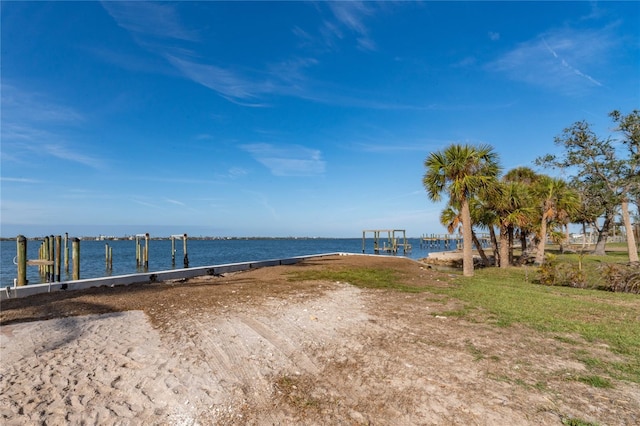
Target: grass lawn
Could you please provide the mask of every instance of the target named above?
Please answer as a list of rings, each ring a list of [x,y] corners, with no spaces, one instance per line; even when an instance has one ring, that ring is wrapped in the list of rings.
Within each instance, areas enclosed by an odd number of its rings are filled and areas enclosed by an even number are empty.
[[[539,267],[524,266],[506,269],[490,268],[476,270],[474,278],[456,277],[454,286],[418,287],[402,284],[403,278],[392,269],[353,269],[338,271],[313,271],[310,276],[296,274],[293,279],[327,279],[346,282],[363,287],[395,289],[399,291],[439,293],[463,302],[464,308],[448,313],[472,321],[489,323],[499,327],[506,327],[518,323],[552,335],[556,339],[575,346],[575,358],[584,364],[593,375],[586,377],[594,386],[606,386],[609,380],[603,376],[640,383],[640,295],[556,286],[547,286],[536,283]],[[615,250],[604,257],[579,254],[555,254],[559,263],[580,264],[587,274],[589,287],[598,288],[600,283],[600,265],[607,263],[624,263],[629,260],[625,251]],[[584,345],[606,345],[624,361],[614,361],[604,358],[595,358],[584,349]],[[569,337],[579,335],[582,341]]]
[[[589,289],[582,289],[558,286],[548,286],[537,284],[539,267],[527,266],[503,270],[492,268],[477,270],[474,277],[457,279],[457,286],[439,290],[466,303],[467,316],[486,311],[487,320],[495,322],[497,326],[508,326],[514,323],[522,324],[540,331],[552,333],[559,339],[572,340],[562,336],[576,333],[589,343],[608,345],[613,352],[623,356],[626,362],[615,362],[605,359],[597,359],[586,357],[576,341],[576,358],[594,372],[607,374],[614,378],[640,383],[640,295],[608,292],[596,289],[603,287],[602,266],[613,263],[628,263],[628,255],[625,244],[608,245],[606,257],[575,253],[562,254],[552,248],[549,252],[556,257],[557,262],[581,268],[585,273]]]
[[[523,324],[539,331],[553,333],[559,338],[571,342],[565,335],[577,334],[590,343],[605,343],[614,352],[623,356],[626,362],[612,362],[606,359],[593,359],[585,357],[579,349],[580,344],[576,341],[576,358],[596,373],[606,373],[615,378],[640,383],[640,295],[627,294],[535,284],[536,267],[526,267],[503,270],[492,268],[476,271],[475,277],[458,279],[455,287],[446,288],[437,290],[465,302],[464,316],[478,321],[478,315],[498,326],[508,326],[515,323]]]

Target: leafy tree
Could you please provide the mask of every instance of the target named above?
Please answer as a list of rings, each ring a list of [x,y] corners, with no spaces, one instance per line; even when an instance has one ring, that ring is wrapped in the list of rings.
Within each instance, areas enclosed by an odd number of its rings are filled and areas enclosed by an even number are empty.
[[[622,141],[628,151],[629,157],[621,167],[623,175],[623,181],[621,184],[621,202],[622,216],[625,227],[630,262],[639,262],[638,252],[636,246],[630,215],[628,208],[629,203],[635,195],[637,201],[638,190],[640,192],[640,111],[635,110],[625,116],[621,115],[619,111],[615,110],[608,114],[617,125],[615,130],[622,133],[623,137]]]
[[[474,146],[468,145],[453,144],[441,151],[433,152],[427,157],[424,163],[426,170],[423,179],[423,184],[430,199],[434,201],[440,201],[443,192],[448,193],[450,205],[460,205],[460,218],[462,222],[463,234],[463,276],[473,276],[472,235],[472,227],[469,203],[471,198],[483,189],[487,190],[495,185],[500,170],[497,155],[489,145]]]
[[[582,247],[583,251],[586,244],[586,229],[587,225],[599,231],[597,219],[603,216],[607,210],[605,200],[602,199],[602,191],[598,190],[596,185],[592,185],[587,181],[579,181],[574,179],[571,183],[571,187],[577,192],[580,198],[580,204],[577,210],[571,217],[571,222],[582,225],[583,242]]]
[[[539,164],[553,167],[575,169],[574,186],[582,189],[584,202],[590,212],[601,211],[604,221],[599,231],[595,254],[605,255],[605,245],[618,207],[622,207],[622,214],[626,229],[630,260],[638,262],[638,254],[634,244],[628,208],[628,204],[639,185],[640,156],[638,152],[640,143],[640,119],[638,110],[625,116],[614,110],[610,116],[617,125],[616,130],[623,134],[622,144],[626,149],[629,156],[620,158],[612,139],[600,139],[585,121],[576,122],[555,139],[555,144],[564,147],[565,153],[561,156],[548,155],[535,160]]]

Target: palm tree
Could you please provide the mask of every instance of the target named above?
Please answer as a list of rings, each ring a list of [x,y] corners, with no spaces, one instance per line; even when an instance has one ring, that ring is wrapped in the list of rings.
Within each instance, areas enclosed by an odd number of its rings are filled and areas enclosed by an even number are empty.
[[[453,144],[442,151],[431,153],[426,159],[424,163],[426,170],[423,179],[423,184],[431,200],[436,202],[441,200],[442,193],[446,191],[450,198],[449,202],[453,205],[460,205],[460,213],[463,231],[463,276],[473,276],[472,235],[472,225],[469,204],[469,200],[482,189],[487,189],[493,186],[500,171],[497,155],[489,145],[476,146]]]
[[[500,268],[507,268],[513,261],[513,244],[514,230],[517,228],[522,228],[526,227],[531,216],[532,210],[530,199],[529,187],[521,182],[501,182],[501,190],[499,195],[492,200],[492,204],[494,209],[497,214],[500,228]]]
[[[545,247],[549,225],[555,221],[560,222],[578,210],[580,204],[578,194],[568,186],[565,181],[561,179],[544,176],[543,175],[534,187],[534,191],[537,197],[542,214],[540,226],[538,247],[535,260],[536,264],[544,263]]]
[[[531,234],[536,222],[535,214],[534,210],[533,199],[530,195],[533,186],[541,176],[528,167],[522,166],[512,169],[503,176],[502,180],[507,183],[516,182],[524,185],[527,190],[523,195],[527,197],[528,204],[527,212],[529,213],[528,217],[520,217],[518,226],[520,235],[521,255],[520,262],[526,259],[528,251],[527,243],[528,237]],[[521,205],[520,208],[524,209],[526,205]]]
[[[460,211],[450,204],[448,204],[446,208],[441,212],[440,219],[441,224],[447,227],[447,232],[450,234],[460,230],[462,226]],[[473,224],[480,223],[484,218],[482,214],[487,211],[480,205],[480,201],[475,197],[470,200],[471,219]],[[484,250],[472,226],[472,239],[481,258],[484,266],[490,266],[491,263]]]

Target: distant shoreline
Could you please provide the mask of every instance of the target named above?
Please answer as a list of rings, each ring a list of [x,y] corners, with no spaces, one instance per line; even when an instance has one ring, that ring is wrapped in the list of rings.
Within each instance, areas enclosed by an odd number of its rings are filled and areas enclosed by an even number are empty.
[[[299,237],[293,236],[280,237],[258,236],[188,236],[188,240],[325,240],[348,239],[362,239],[362,236],[354,237],[319,237],[303,236]],[[135,240],[135,235],[115,236],[84,236],[76,237],[81,240],[98,241],[102,241]],[[149,240],[168,240],[172,238],[169,236],[150,236]],[[25,237],[31,241],[40,241],[50,235],[43,235],[45,236],[31,237]],[[0,237],[0,241],[15,241],[17,236],[13,237]],[[407,239],[419,239],[422,237],[407,237]],[[373,237],[366,237],[367,240],[373,239]]]
[[[227,236],[223,237],[219,236],[188,236],[188,240],[324,240],[347,239],[362,239],[362,237],[313,237],[307,236],[297,237],[293,236],[281,237],[255,236]],[[76,237],[81,240],[102,241],[135,240],[135,236],[129,235],[119,237],[109,236],[84,236]],[[150,236],[149,240],[167,240],[171,238],[170,236]],[[46,236],[30,237],[25,237],[31,241],[39,241],[50,235],[44,235]],[[17,237],[0,237],[0,241],[15,241]],[[422,237],[407,237],[407,239],[419,239]],[[367,240],[374,238],[372,237],[367,237]]]

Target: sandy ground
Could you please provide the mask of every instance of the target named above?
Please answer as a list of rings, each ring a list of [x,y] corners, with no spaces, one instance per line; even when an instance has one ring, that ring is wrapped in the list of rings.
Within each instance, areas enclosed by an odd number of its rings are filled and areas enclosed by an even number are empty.
[[[450,285],[450,275],[429,270],[418,262],[386,257],[340,256],[311,261],[299,265],[267,268],[220,277],[205,277],[187,281],[52,294],[4,302],[0,314],[0,416],[2,424],[198,425],[231,424],[266,425],[365,425],[468,425],[556,425],[571,417],[606,425],[640,425],[640,385],[615,380],[613,389],[595,388],[572,378],[589,372],[575,357],[576,345],[518,326],[499,328],[487,321],[471,322],[447,314],[461,306],[455,301],[432,292],[414,293],[359,288],[343,282],[289,280],[291,271],[349,267],[394,268],[406,285],[435,288]],[[616,358],[604,345],[583,343],[578,336],[570,336],[583,354]]]

